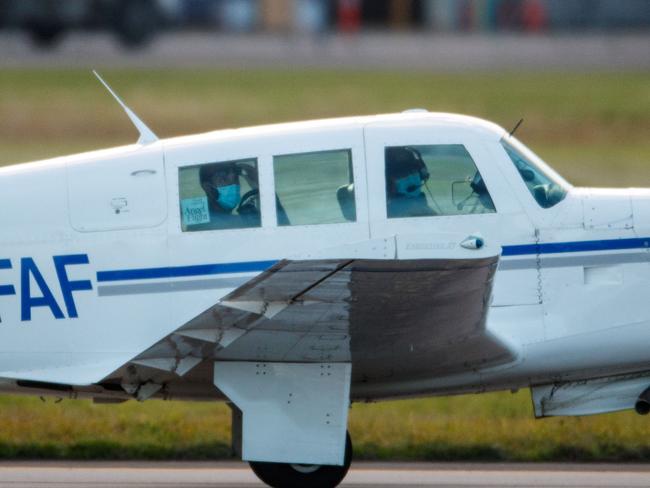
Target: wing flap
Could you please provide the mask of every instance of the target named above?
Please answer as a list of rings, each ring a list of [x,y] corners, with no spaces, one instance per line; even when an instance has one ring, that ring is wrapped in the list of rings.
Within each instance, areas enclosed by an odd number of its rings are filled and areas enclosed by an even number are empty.
[[[337,260],[283,261],[231,293],[222,300],[132,360],[140,381],[167,381],[171,378],[156,376],[155,370],[182,376],[192,369],[180,361],[187,357],[211,361],[344,362],[353,364],[354,381],[369,381],[390,378],[444,375],[505,363],[514,359],[513,352],[486,331],[486,321],[498,256],[473,259],[401,260]]]

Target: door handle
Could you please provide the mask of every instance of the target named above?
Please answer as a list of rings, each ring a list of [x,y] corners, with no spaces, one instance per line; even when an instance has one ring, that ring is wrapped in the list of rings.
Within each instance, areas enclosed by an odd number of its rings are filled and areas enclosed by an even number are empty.
[[[476,235],[470,235],[463,240],[460,244],[460,246],[466,249],[473,250],[479,250],[484,246],[485,242],[482,236]]]

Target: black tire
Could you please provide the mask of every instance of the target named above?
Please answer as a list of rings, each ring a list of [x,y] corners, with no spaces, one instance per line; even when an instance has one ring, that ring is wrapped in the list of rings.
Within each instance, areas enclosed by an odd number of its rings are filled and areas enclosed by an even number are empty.
[[[287,464],[283,463],[249,462],[250,467],[261,481],[273,488],[333,488],[339,485],[346,475],[349,469],[352,458],[352,446],[351,439],[348,432],[346,436],[346,447],[344,465],[340,466],[323,465],[319,466],[308,466]]]

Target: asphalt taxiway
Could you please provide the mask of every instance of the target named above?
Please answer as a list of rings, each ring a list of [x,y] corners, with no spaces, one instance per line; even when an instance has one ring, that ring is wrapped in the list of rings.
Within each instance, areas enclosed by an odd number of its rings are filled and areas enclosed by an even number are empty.
[[[451,487],[455,488],[486,487],[507,487],[542,488],[568,487],[593,488],[608,487],[631,488],[650,486],[650,465],[630,464],[493,464],[439,463],[364,463],[360,462],[353,465],[342,487]],[[161,463],[126,462],[122,463],[74,462],[0,462],[0,486],[16,488],[57,488],[68,487],[83,488],[117,486],[132,488],[174,487],[181,488],[226,487],[263,487],[244,463],[205,462]]]
[[[487,35],[408,33],[393,34],[368,32],[355,36],[333,34],[321,36],[257,34],[242,35],[195,32],[170,33],[158,36],[151,45],[140,50],[127,50],[119,46],[109,34],[71,33],[54,49],[37,49],[24,35],[9,31],[0,33],[0,68],[52,67],[103,68],[135,67],[140,68],[260,67],[285,68],[295,67],[372,69],[403,68],[422,71],[472,71],[531,70],[596,71],[646,70],[650,68],[650,34],[646,32],[606,35],[598,33],[540,35],[536,36],[511,34]]]

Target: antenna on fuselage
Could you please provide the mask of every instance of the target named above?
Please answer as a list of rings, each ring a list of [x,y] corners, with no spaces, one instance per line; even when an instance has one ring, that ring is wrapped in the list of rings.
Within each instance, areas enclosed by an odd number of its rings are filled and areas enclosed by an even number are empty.
[[[517,130],[523,122],[524,120],[525,119],[521,118],[510,132],[508,137],[512,137]]]
[[[139,132],[140,136],[137,142],[139,144],[149,144],[158,141],[158,138],[136,114],[126,105],[112,89],[97,72],[93,69],[93,73],[120,105],[124,110],[131,121]]]

